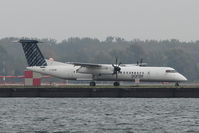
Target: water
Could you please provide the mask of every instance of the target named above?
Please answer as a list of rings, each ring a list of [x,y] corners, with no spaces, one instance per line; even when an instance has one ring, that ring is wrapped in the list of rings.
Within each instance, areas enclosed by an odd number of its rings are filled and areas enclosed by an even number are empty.
[[[95,99],[79,98],[18,98],[0,98],[0,132],[3,133],[69,133],[104,133],[129,133],[158,132],[156,133],[163,132],[199,132],[199,99],[146,99],[126,98],[122,99],[106,98],[102,99],[98,98]]]

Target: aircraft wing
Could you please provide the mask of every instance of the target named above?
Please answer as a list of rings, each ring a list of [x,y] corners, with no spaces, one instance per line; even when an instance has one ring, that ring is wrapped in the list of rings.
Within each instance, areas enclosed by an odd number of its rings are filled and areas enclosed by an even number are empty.
[[[79,68],[75,71],[79,73],[90,74],[97,75],[101,74],[100,75],[104,74],[108,75],[106,74],[113,74],[113,68],[110,64],[110,66],[103,65],[101,64],[87,63],[83,63],[75,62],[71,62],[68,64],[73,64],[75,66],[80,66],[80,68]]]
[[[83,63],[75,62],[71,62],[68,64],[73,64],[74,66],[78,66],[92,68],[98,68],[103,66],[99,64],[89,63]]]

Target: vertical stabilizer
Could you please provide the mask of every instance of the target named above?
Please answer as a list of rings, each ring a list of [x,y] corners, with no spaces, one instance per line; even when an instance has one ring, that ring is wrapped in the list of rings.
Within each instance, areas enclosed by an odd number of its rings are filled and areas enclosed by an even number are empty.
[[[47,63],[38,46],[38,45],[36,44],[40,42],[36,40],[19,40],[19,43],[21,43],[23,48],[24,53],[28,64],[30,66],[47,66]]]

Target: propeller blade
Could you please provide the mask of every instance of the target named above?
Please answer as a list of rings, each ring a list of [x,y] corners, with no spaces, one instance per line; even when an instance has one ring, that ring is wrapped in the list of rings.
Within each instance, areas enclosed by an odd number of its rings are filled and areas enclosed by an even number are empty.
[[[122,63],[121,62],[118,64],[119,67]]]
[[[143,63],[143,59],[141,57],[140,62],[141,65]]]
[[[116,72],[116,82],[118,79],[118,72]]]

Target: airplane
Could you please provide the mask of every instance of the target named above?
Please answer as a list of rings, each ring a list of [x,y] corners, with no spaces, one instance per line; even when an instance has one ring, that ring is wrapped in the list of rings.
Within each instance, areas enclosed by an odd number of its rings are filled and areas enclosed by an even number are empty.
[[[154,67],[146,66],[141,60],[141,63],[133,64],[122,64],[118,62],[117,57],[115,64],[99,64],[91,63],[69,62],[64,63],[56,61],[55,62],[52,58],[49,60],[44,58],[44,57],[39,48],[37,44],[42,42],[35,40],[22,39],[16,42],[23,44],[22,45],[22,46],[28,65],[27,69],[32,71],[51,76],[67,80],[77,80],[81,81],[83,80],[90,81],[90,86],[96,86],[96,81],[113,81],[113,85],[116,86],[120,86],[120,81],[134,81],[138,80],[141,82],[175,82],[178,86],[180,81],[181,82],[187,81],[187,78],[178,72],[174,69],[170,67]]]

